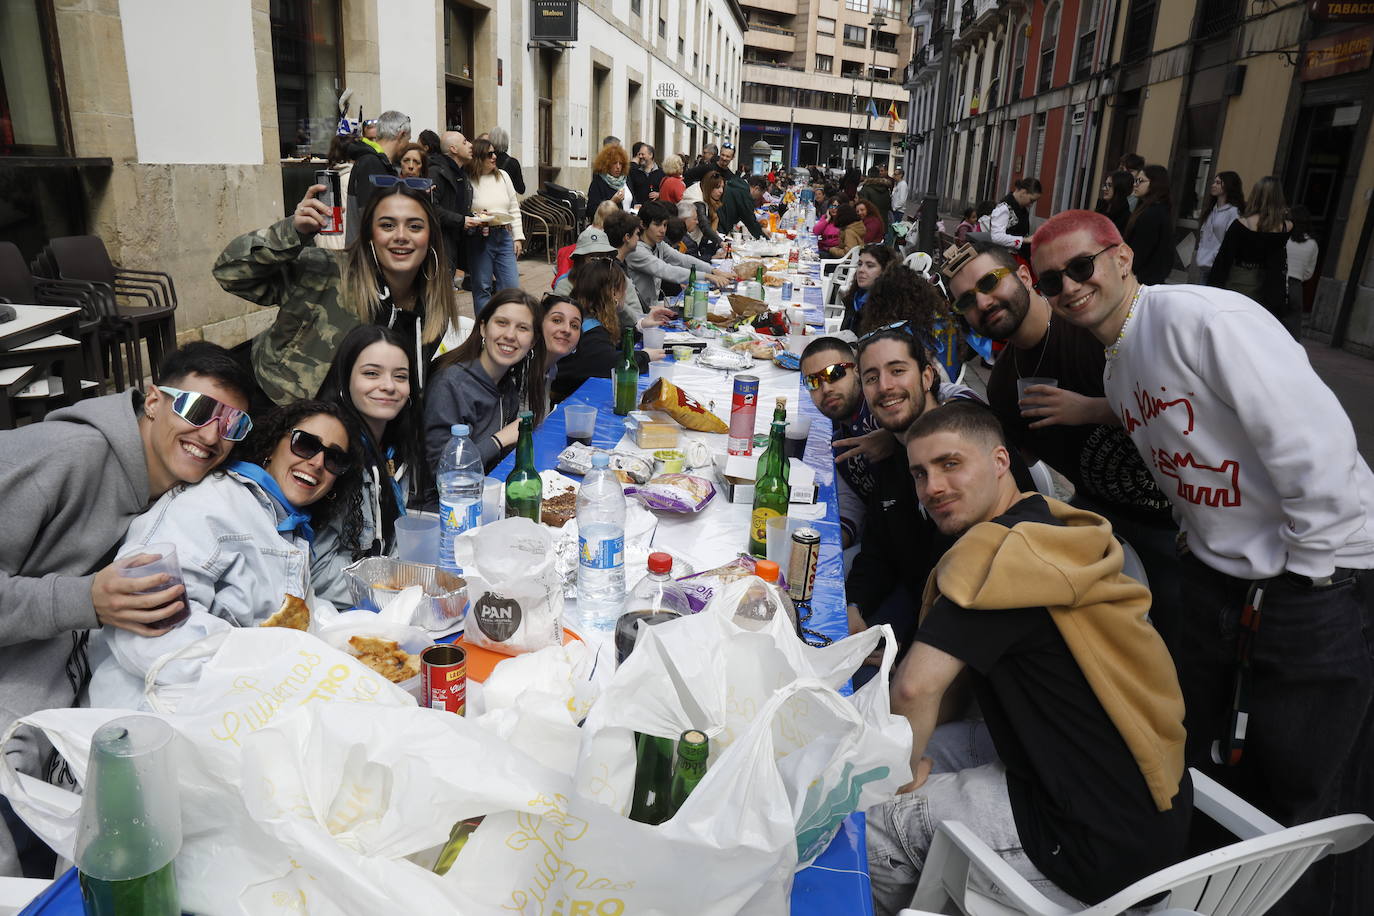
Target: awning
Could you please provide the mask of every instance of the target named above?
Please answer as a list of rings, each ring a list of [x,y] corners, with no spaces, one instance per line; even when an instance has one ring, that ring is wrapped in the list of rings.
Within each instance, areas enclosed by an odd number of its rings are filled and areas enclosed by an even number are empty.
[[[693,121],[682,113],[676,108],[670,105],[665,101],[661,99],[656,99],[655,104],[668,115],[690,126],[695,126]]]

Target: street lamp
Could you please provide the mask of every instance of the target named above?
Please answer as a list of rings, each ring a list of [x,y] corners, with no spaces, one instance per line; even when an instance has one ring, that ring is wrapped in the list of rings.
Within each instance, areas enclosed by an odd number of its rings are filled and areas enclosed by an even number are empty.
[[[878,32],[885,24],[885,17],[881,12],[875,11],[871,20],[867,23],[870,29],[870,44],[871,50],[870,71],[870,100],[866,110],[866,126],[863,138],[863,146],[860,152],[860,168],[866,171],[867,166],[863,164],[868,159],[874,104],[873,100],[876,62],[876,36]]]

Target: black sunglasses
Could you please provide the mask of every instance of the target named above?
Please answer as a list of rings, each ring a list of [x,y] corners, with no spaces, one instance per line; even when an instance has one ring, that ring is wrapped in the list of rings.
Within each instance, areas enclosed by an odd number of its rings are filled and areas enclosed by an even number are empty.
[[[816,372],[804,375],[803,380],[806,388],[810,390],[818,390],[822,383],[831,383],[843,379],[849,370],[856,368],[856,364],[852,362],[841,362],[826,366]]]
[[[302,429],[292,429],[290,440],[290,449],[294,455],[304,460],[311,460],[323,450],[325,469],[337,477],[346,473],[352,468],[352,459],[349,452],[336,446],[328,446],[316,435]]]
[[[1118,247],[1118,243],[1114,243],[1091,255],[1080,255],[1070,259],[1062,270],[1048,270],[1040,274],[1035,285],[1036,290],[1046,297],[1055,297],[1063,292],[1063,280],[1064,274],[1077,283],[1083,283],[1093,276],[1095,269],[1095,258],[1113,248]]]
[[[417,191],[428,192],[433,188],[434,183],[431,179],[418,177],[405,177],[387,174],[378,174],[370,176],[371,184],[379,188],[386,188],[391,187],[399,183]]]
[[[1014,272],[1011,268],[1003,267],[997,267],[982,276],[975,282],[973,287],[961,295],[953,302],[951,309],[955,315],[962,315],[976,305],[976,293],[991,294],[1001,282],[1004,277]]]

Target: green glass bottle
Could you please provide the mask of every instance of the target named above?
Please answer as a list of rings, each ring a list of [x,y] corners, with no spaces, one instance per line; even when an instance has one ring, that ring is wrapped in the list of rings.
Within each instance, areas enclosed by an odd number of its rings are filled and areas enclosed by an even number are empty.
[[[705,775],[707,769],[709,752],[709,741],[706,735],[698,730],[693,729],[683,732],[678,743],[676,764],[673,774],[670,791],[670,818],[675,815],[686,799]]]
[[[778,420],[776,414],[771,426],[768,447],[759,459],[753,499],[750,525],[749,554],[759,558],[766,557],[767,524],[770,519],[787,515],[790,498],[790,489],[784,469],[786,463],[785,450],[785,420]]]
[[[634,332],[632,327],[626,327],[623,333],[621,358],[613,370],[614,396],[614,414],[624,416],[635,409],[638,395],[638,384],[639,372],[634,353]]]
[[[682,317],[684,321],[696,318],[696,268],[691,267],[688,282],[684,289],[682,312]]]
[[[673,740],[636,732],[637,749],[635,778],[630,815],[631,820],[653,825],[660,824],[671,816],[671,799],[673,755]]]
[[[542,481],[534,462],[533,441],[533,414],[529,411],[520,411],[519,416],[519,435],[514,466],[505,482],[505,513],[507,518],[521,516],[539,523],[542,507]]]
[[[784,437],[787,422],[785,397],[777,397],[772,423],[781,422],[784,426]],[[790,461],[783,451],[779,456],[779,464],[783,478],[790,488]]]

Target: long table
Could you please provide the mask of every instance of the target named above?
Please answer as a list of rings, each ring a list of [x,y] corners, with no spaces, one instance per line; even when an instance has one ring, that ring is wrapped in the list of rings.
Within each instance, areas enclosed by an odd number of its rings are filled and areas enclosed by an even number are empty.
[[[799,374],[767,365],[744,371],[761,377],[761,394],[755,429],[767,431],[774,405],[768,394],[787,391],[789,420],[799,413],[813,420],[803,460],[816,473],[817,503],[825,503],[824,513],[808,523],[821,534],[821,549],[811,606],[812,616],[802,625],[828,638],[839,639],[847,635],[841,542],[830,438],[830,421],[820,414],[801,385]],[[864,814],[851,814],[829,848],[813,864],[795,874],[790,912],[796,916],[842,913],[869,916],[873,911],[867,865]],[[541,469],[553,468],[566,443],[564,408],[575,403],[598,408],[592,446],[610,449],[623,442],[624,418],[612,414],[613,393],[610,379],[590,379],[557,407],[534,432],[535,464]],[[690,533],[698,517],[660,520],[651,543],[691,557],[710,568],[745,550],[748,504],[729,504],[721,492],[702,514],[714,513],[717,531],[722,521],[732,521],[739,538],[722,544],[704,545]],[[671,364],[670,380],[701,400],[714,400],[718,413],[728,416],[729,394],[735,373]],[[803,291],[809,324],[821,325],[820,289],[812,287]],[[514,465],[511,454],[489,476],[502,481]],[[684,431],[684,435],[718,441],[722,451],[724,437]],[[649,375],[642,375],[639,384],[641,394],[650,383]]]

